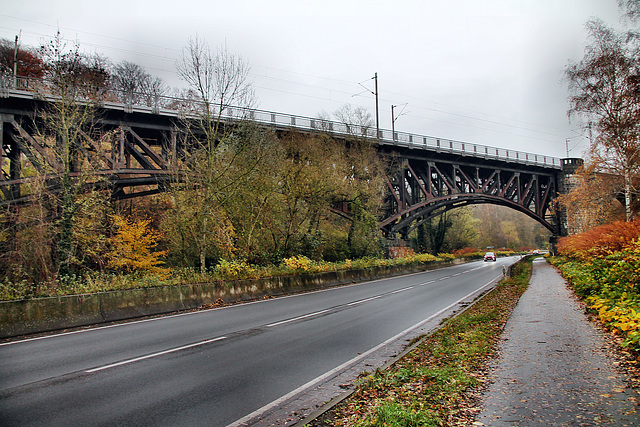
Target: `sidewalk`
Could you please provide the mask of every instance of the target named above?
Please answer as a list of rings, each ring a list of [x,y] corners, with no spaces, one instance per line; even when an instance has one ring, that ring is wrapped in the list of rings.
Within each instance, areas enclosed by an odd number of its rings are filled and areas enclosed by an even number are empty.
[[[474,425],[498,426],[585,426],[597,425],[628,426],[640,426],[640,409],[635,398],[640,398],[634,390],[625,387],[624,376],[615,371],[612,359],[601,349],[604,343],[602,334],[591,325],[557,270],[543,259],[536,259],[534,263],[530,287],[521,298],[507,324],[499,346],[500,356],[492,367],[491,379],[492,383],[483,395],[482,404],[483,409]]]

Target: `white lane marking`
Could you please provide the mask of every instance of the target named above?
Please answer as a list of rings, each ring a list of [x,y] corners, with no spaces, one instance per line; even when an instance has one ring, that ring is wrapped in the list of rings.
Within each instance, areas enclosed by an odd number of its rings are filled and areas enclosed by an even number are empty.
[[[113,368],[119,366],[132,363],[151,358],[195,347],[214,342],[223,340],[228,337],[223,336],[213,339],[209,339],[195,343],[171,349],[135,358],[126,360],[119,362],[91,369],[84,371],[87,373],[92,373]]]
[[[234,305],[226,307],[221,307],[209,310],[163,315],[149,319],[126,321],[125,323],[121,323],[110,325],[94,327],[88,327],[85,329],[42,336],[0,343],[0,347],[5,346],[19,344],[64,336],[96,331],[113,328],[130,326],[135,324],[159,321],[178,317],[202,315],[213,310],[232,309],[249,305],[264,303],[268,303],[272,300],[260,300],[248,302],[240,305]],[[279,297],[278,299],[295,298],[306,295],[334,291],[342,287],[334,288],[322,289],[302,294],[288,295]],[[353,284],[347,286],[361,286],[372,283],[388,280],[394,278],[385,278]],[[403,276],[415,276],[429,272],[417,272]],[[418,286],[423,286],[434,282],[435,280],[429,281]],[[470,272],[483,267],[477,267],[464,272]]]
[[[431,320],[457,305],[475,294],[480,292],[503,276],[501,274],[481,287],[463,297],[420,322],[408,328],[367,351],[329,371],[313,379],[283,396],[260,408],[240,419],[226,426],[229,427],[239,427],[244,425],[249,421],[260,416],[272,409],[280,405],[296,395],[331,377],[341,371],[365,358],[374,352],[414,330],[422,326]]]
[[[305,315],[290,319],[273,323],[271,324],[266,325],[266,327],[272,327],[277,326],[288,323],[307,318],[325,313],[331,310],[327,309]]]
[[[440,281],[446,280],[450,278],[450,276],[447,276],[443,277],[437,280]]]
[[[348,306],[352,306],[367,302],[373,300],[377,299],[382,298],[383,295],[379,295],[377,296],[376,296],[365,299],[347,304]]]
[[[408,287],[391,292],[391,294],[394,294],[406,291],[414,288],[414,286],[409,286],[411,287]]]

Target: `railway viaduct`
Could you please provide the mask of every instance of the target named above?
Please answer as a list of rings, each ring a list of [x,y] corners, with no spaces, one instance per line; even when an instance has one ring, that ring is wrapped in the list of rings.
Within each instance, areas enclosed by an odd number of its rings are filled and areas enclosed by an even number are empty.
[[[567,218],[553,207],[554,200],[569,189],[571,177],[582,163],[580,158],[565,159],[414,134],[367,128],[305,117],[260,110],[245,110],[229,108],[224,119],[229,123],[242,117],[283,132],[299,132],[304,133],[327,132],[337,138],[349,138],[355,134],[373,139],[380,154],[393,156],[398,164],[397,172],[388,176],[385,214],[378,226],[390,238],[406,238],[415,227],[442,211],[473,204],[489,203],[508,207],[524,213],[549,229],[555,238],[568,234]],[[100,103],[97,124],[102,131],[116,134],[115,142],[106,147],[93,136],[87,134],[83,146],[78,148],[91,163],[94,175],[111,183],[114,199],[124,199],[154,194],[164,190],[174,175],[182,150],[180,134],[187,115],[165,99],[155,99],[143,106],[104,101]],[[23,190],[34,170],[48,171],[46,179],[54,183],[62,167],[34,135],[34,115],[47,103],[56,99],[40,95],[26,81],[16,87],[0,84],[0,145],[2,149],[0,183],[0,204],[25,203],[33,196]],[[30,174],[24,166],[25,159],[31,166]]]

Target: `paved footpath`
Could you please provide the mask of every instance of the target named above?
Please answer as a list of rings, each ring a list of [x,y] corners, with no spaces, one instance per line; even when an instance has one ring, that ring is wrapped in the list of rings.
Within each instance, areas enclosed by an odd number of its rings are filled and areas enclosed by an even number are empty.
[[[500,345],[500,356],[492,367],[492,383],[483,396],[483,409],[474,425],[498,426],[640,426],[640,410],[637,393],[632,389],[626,388],[623,375],[615,371],[612,359],[602,350],[604,343],[603,336],[588,320],[559,272],[540,257],[534,261],[530,286],[521,298],[507,324]]]

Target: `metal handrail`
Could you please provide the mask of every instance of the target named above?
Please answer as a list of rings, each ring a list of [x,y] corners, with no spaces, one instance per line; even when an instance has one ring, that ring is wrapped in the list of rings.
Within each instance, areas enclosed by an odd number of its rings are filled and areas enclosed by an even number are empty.
[[[350,124],[322,119],[241,107],[226,106],[221,113],[217,109],[213,112],[225,120],[235,120],[246,119],[259,123],[284,128],[292,128],[304,131],[321,131],[343,136],[357,136],[377,140],[378,144],[401,146],[472,157],[562,169],[562,160],[555,157],[435,137],[381,129],[376,139],[376,129],[372,127]],[[197,103],[201,101],[161,95],[141,94],[133,94],[111,89],[101,91],[100,105],[113,109],[121,109],[127,112],[143,112],[180,118],[197,117]],[[52,83],[46,80],[23,77],[17,77],[14,82],[13,75],[1,74],[0,79],[0,97],[8,97],[12,95],[35,97],[50,87]],[[146,100],[143,104],[135,104],[121,101],[134,98]]]

